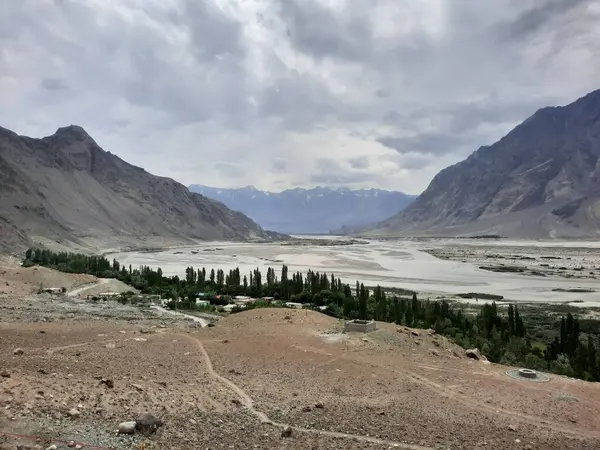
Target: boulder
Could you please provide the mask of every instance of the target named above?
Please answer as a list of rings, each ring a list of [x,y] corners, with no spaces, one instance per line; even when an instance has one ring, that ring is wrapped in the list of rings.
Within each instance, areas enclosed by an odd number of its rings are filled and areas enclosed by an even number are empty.
[[[486,362],[488,361],[486,357],[480,353],[480,351],[476,348],[472,349],[469,349],[465,350],[465,355],[470,358],[473,359]]]
[[[149,434],[153,433],[160,427],[164,425],[163,421],[149,413],[142,413],[135,419],[136,425],[136,429],[144,434]]]
[[[118,433],[121,434],[132,434],[136,431],[137,425],[136,421],[125,421],[127,422],[123,422],[118,425]]]

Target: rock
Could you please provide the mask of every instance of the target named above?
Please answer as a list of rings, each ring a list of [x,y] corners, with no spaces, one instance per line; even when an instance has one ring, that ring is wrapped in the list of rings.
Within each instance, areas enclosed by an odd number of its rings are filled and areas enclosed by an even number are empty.
[[[106,346],[107,349],[114,349],[116,348],[116,344],[111,342],[112,343],[107,343]]]
[[[76,445],[74,441],[69,441],[67,445],[67,446],[71,448],[74,447],[76,446],[74,445]]]
[[[48,375],[49,373],[46,369],[42,368],[40,368],[39,370],[38,368],[38,373],[42,374],[43,375]]]
[[[141,385],[137,384],[131,384],[131,388],[132,387],[138,391],[139,392],[143,392],[144,390],[144,389]]]
[[[439,356],[440,354],[438,350],[436,349],[430,349],[430,353],[436,356]]]
[[[80,416],[81,414],[79,410],[75,408],[71,408],[67,413],[68,416],[74,418],[76,418]]]
[[[16,348],[13,352],[13,354],[19,356],[24,354],[24,350],[21,348]]]
[[[229,343],[229,340],[227,339],[225,339],[221,342],[224,343]]]
[[[0,372],[0,376],[4,378],[10,378],[11,376],[10,372],[6,371],[8,370],[2,370],[4,371]]]
[[[136,431],[137,425],[136,421],[125,421],[127,422],[123,422],[118,425],[118,433],[121,434],[132,434]]]
[[[292,428],[288,426],[286,426],[282,431],[281,433],[281,437],[284,438],[288,438],[292,436]]]
[[[241,401],[238,399],[232,399],[231,402],[237,406],[241,406]]]
[[[465,355],[470,358],[473,359],[487,362],[487,358],[483,355],[480,352],[477,348],[473,348],[475,349],[469,349],[465,350]]]
[[[412,330],[411,333],[411,335],[419,337],[417,336],[420,336],[420,333],[414,330]]]
[[[161,420],[149,413],[142,413],[135,419],[136,425],[136,429],[144,434],[149,434],[153,433],[160,427],[165,424]]]
[[[324,404],[322,402],[318,402],[315,404],[315,408],[322,409],[324,408]]]
[[[508,426],[508,430],[514,432],[518,431],[517,430],[516,426],[515,426],[511,424],[511,425]]]
[[[102,378],[99,384],[101,385],[105,385],[107,387],[111,389],[114,388],[114,383],[112,379]]]
[[[312,408],[310,406],[306,406],[302,408],[303,413],[304,412],[308,412],[312,411]]]
[[[207,327],[215,327],[215,324],[213,322],[209,322],[207,325]]]
[[[53,444],[46,448],[46,450],[57,450],[58,448],[57,446]]]

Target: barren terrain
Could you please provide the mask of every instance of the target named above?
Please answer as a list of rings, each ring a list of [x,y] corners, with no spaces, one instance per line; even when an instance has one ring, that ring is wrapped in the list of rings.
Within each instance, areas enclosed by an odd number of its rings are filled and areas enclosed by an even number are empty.
[[[554,376],[546,384],[516,380],[504,375],[507,368],[467,359],[462,350],[441,337],[381,323],[378,331],[367,335],[342,333],[340,321],[315,312],[284,309],[260,309],[225,317],[212,328],[200,328],[192,321],[116,303],[90,304],[82,298],[29,293],[24,282],[31,278],[30,290],[34,290],[39,276],[74,290],[91,280],[50,271],[18,268],[24,284],[17,293],[15,274],[7,274],[12,292],[0,294],[2,321],[0,328],[0,448],[14,450],[19,445],[66,448],[69,443],[87,448],[146,449],[254,448],[267,449],[333,448],[476,449],[597,449],[600,445],[600,385]],[[154,435],[116,435],[119,423],[135,419],[141,412],[149,412],[165,422]]]

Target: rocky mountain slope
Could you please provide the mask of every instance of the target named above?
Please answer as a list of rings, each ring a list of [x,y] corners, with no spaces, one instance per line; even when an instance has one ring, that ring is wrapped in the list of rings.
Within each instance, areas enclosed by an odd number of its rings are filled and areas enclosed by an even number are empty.
[[[242,212],[252,218],[263,227],[285,233],[326,233],[346,227],[356,227],[376,223],[390,216],[410,203],[416,197],[399,192],[374,189],[365,190],[335,189],[320,187],[312,189],[291,189],[276,193],[259,190],[251,186],[237,189],[224,189],[191,184],[190,190],[222,202],[230,208]]]
[[[32,239],[43,242],[96,247],[154,245],[183,242],[195,239],[227,239],[266,238],[267,234],[262,228],[241,213],[230,210],[223,204],[191,192],[184,186],[168,178],[155,176],[101,149],[81,127],[70,126],[59,129],[54,135],[40,139],[21,136],[0,127],[0,240],[3,251],[21,248]]]
[[[591,93],[564,107],[547,107],[539,110],[495,144],[481,147],[465,160],[438,173],[427,188],[408,208],[379,224],[370,234],[426,234],[451,235],[495,234],[516,237],[581,237],[599,236],[600,229],[600,90]]]

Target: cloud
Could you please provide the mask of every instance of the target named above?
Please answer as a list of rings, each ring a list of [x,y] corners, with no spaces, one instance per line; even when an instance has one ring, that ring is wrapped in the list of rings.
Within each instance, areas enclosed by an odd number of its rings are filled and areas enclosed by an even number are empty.
[[[250,185],[269,190],[320,185],[390,188],[418,194],[441,168],[457,162],[482,145],[491,144],[542,106],[566,104],[597,87],[600,7],[596,0],[498,0],[493,2],[438,0],[418,2],[407,0],[127,0],[22,0],[5,3],[0,19],[0,124],[22,134],[45,136],[72,122],[83,126],[101,146],[128,161],[187,184],[196,183],[226,187]]]

